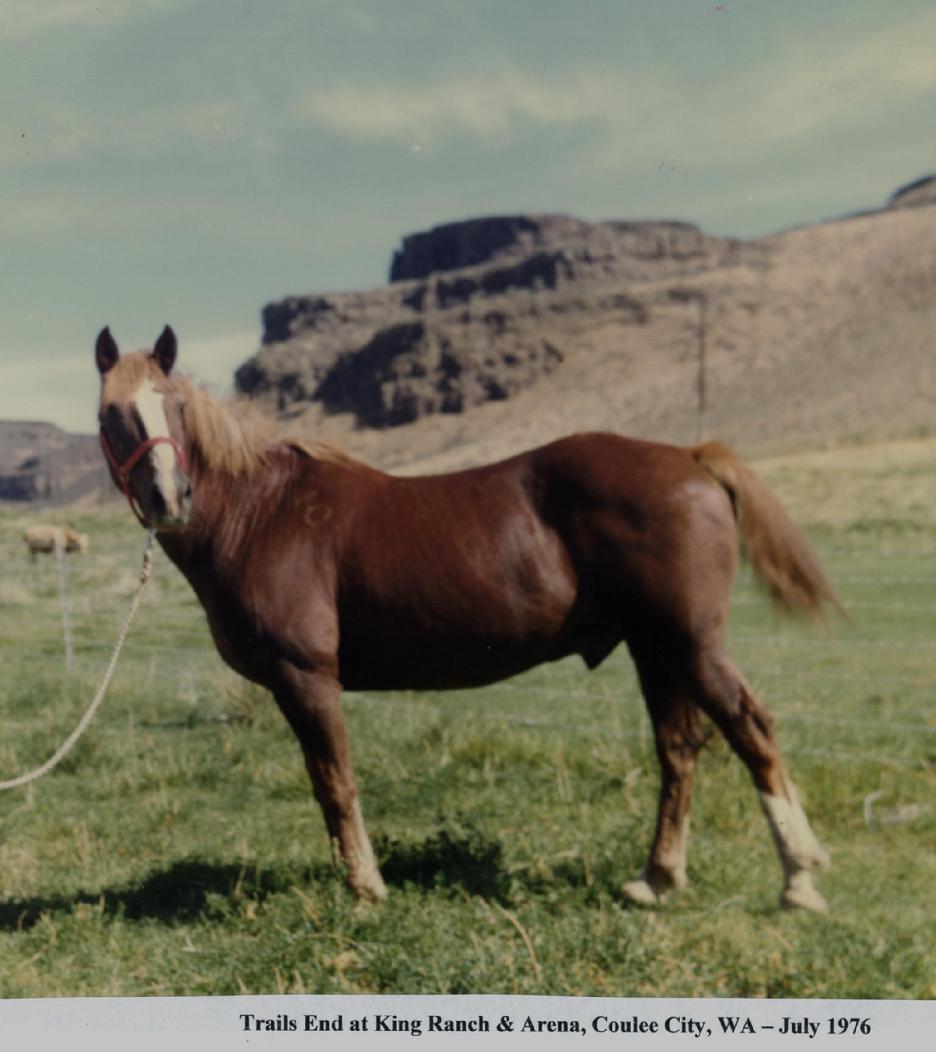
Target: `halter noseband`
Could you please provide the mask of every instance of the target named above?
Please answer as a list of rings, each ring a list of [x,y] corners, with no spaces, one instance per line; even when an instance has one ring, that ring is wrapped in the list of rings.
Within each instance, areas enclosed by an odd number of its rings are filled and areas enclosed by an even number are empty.
[[[102,451],[120,488],[141,525],[146,525],[139,501],[132,492],[129,475],[132,470],[147,452],[158,444],[168,444],[174,450],[181,470],[187,474],[187,461],[183,448],[170,436],[160,436],[148,438],[139,444],[126,460],[121,465],[115,456],[104,428],[101,427],[99,434]]]

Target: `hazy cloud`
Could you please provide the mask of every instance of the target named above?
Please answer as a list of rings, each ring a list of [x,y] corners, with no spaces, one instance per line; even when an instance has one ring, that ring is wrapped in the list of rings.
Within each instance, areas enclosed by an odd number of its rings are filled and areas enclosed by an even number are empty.
[[[73,26],[80,27],[98,26],[102,27],[156,10],[168,10],[178,5],[178,0],[4,0],[0,22],[0,44],[17,41],[49,31]]]
[[[0,420],[37,420],[53,422],[69,430],[85,433],[93,431],[97,391],[91,347],[85,356],[62,355],[10,354],[9,350],[0,365]]]
[[[682,155],[703,147],[725,160],[734,150],[817,134],[840,123],[860,121],[864,115],[888,112],[936,88],[936,64],[933,60],[936,13],[851,39],[832,32],[806,42],[794,38],[780,45],[774,59],[728,77],[690,83],[677,70],[664,66],[638,73],[608,68],[589,68],[548,77],[515,69],[452,78],[418,85],[344,83],[312,91],[299,103],[298,116],[354,141],[393,141],[410,146],[430,145],[447,138],[466,136],[491,145],[507,142],[516,125],[524,121],[539,125],[592,125],[596,134],[596,159],[623,162],[634,155],[634,143],[663,156]]]
[[[776,138],[805,135],[842,120],[860,121],[865,114],[899,107],[917,96],[936,88],[936,64],[933,59],[933,48],[936,37],[936,16],[901,24],[857,40],[841,40],[835,35],[797,46],[796,50],[784,55],[763,74],[753,71],[743,79],[739,89],[753,91],[752,118],[745,124],[744,133]]]
[[[639,94],[645,89],[639,76],[585,72],[549,82],[516,69],[497,73],[462,77],[416,87],[368,86],[345,83],[311,92],[297,107],[298,115],[355,140],[381,139],[394,140],[409,145],[427,143],[444,136],[468,133],[478,139],[494,141],[504,138],[517,118],[541,124],[567,123],[593,119],[608,120],[613,114],[612,96],[623,89]]]

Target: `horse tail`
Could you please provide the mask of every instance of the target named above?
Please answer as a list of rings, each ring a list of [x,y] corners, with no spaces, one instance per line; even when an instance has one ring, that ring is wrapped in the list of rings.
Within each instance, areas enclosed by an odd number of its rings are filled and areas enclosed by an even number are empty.
[[[726,490],[732,502],[740,533],[741,551],[775,602],[789,611],[819,617],[828,603],[845,617],[845,611],[803,532],[799,529],[761,478],[734,452],[722,444],[711,442],[689,449],[690,455],[708,474]]]

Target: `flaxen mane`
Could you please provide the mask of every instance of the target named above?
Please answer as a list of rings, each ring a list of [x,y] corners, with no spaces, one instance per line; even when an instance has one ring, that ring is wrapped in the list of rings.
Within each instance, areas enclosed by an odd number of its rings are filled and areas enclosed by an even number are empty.
[[[237,398],[220,401],[185,375],[174,373],[168,379],[145,350],[125,355],[107,375],[102,388],[101,404],[126,401],[133,397],[143,382],[148,378],[159,388],[172,389],[182,397],[186,436],[190,442],[189,455],[193,461],[206,469],[218,471],[233,477],[250,477],[264,466],[273,448],[285,446],[313,459],[338,462],[348,466],[366,467],[343,452],[325,444],[312,442],[284,433],[281,426],[246,400]]]
[[[327,444],[309,441],[286,433],[280,425],[245,399],[218,400],[183,375],[175,375],[172,382],[183,398],[186,432],[192,444],[193,455],[198,456],[206,467],[234,476],[250,476],[265,465],[272,449],[284,446],[312,459],[328,461],[365,470],[366,466],[342,451]]]
[[[232,476],[251,476],[266,464],[270,449],[283,440],[275,423],[244,401],[220,402],[186,377],[177,374],[171,381],[184,400],[183,412],[186,432],[190,442],[190,455],[208,469],[216,470]]]

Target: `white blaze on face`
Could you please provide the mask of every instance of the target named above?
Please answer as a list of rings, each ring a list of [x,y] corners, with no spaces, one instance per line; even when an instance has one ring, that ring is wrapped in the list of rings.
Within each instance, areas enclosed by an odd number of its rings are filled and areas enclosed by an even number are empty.
[[[170,434],[164,408],[163,397],[155,388],[152,381],[146,379],[136,395],[135,403],[141,418],[147,438],[169,438]],[[151,448],[147,455],[154,470],[155,483],[161,492],[169,510],[174,513],[178,510],[174,473],[176,458],[176,452],[172,445],[160,443]]]

